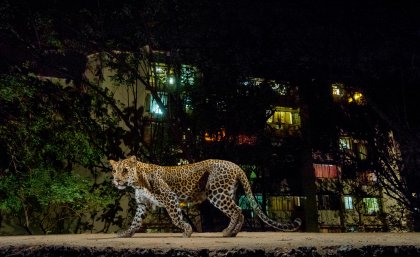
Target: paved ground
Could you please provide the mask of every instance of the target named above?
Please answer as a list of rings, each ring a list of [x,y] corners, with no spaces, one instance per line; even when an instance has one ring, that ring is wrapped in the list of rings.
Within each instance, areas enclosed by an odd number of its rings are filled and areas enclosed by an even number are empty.
[[[262,249],[266,250],[281,249],[283,250],[294,249],[301,247],[315,247],[318,249],[323,249],[349,246],[356,248],[373,245],[378,246],[414,246],[420,249],[420,233],[319,233],[294,233],[272,232],[240,232],[236,238],[223,238],[221,233],[194,233],[191,238],[182,238],[181,234],[171,233],[160,233],[138,234],[131,238],[117,238],[112,234],[90,234],[68,235],[26,236],[14,236],[0,237],[0,248],[14,246],[12,247],[49,246],[84,247],[105,248],[110,247],[118,249],[125,248],[135,248],[161,250],[175,249],[190,250],[196,250],[205,249],[209,250],[226,249]]]

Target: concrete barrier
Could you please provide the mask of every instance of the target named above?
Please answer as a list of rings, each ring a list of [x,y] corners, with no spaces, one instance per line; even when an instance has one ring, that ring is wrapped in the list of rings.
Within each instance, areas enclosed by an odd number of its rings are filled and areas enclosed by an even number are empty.
[[[329,234],[315,233],[292,233],[270,232],[261,233],[241,232],[234,238],[223,238],[220,233],[194,233],[192,238],[181,238],[181,234],[170,233],[138,234],[131,238],[117,238],[111,234],[54,235],[40,236],[16,236],[0,237],[0,256],[11,257],[65,256],[78,257],[106,257],[110,256],[121,257],[148,256],[173,257],[178,256],[223,257],[247,256],[288,257],[325,256],[332,257],[336,256],[345,257],[401,257],[420,256],[420,234],[416,233],[333,233]]]

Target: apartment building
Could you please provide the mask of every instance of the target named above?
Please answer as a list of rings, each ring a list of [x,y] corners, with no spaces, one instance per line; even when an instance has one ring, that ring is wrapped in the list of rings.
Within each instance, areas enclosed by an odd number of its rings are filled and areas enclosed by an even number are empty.
[[[126,155],[140,152],[157,153],[166,139],[182,146],[190,138],[201,147],[204,157],[229,159],[239,164],[247,173],[256,198],[265,212],[274,220],[285,221],[298,217],[304,220],[302,231],[341,232],[366,231],[382,231],[406,229],[407,223],[406,214],[393,199],[387,195],[378,179],[378,174],[371,164],[371,140],[363,130],[363,126],[353,126],[357,116],[363,113],[368,103],[361,92],[341,83],[325,83],[318,88],[311,86],[309,92],[305,85],[294,85],[289,82],[250,77],[238,81],[244,88],[270,87],[275,100],[265,111],[265,125],[258,133],[240,131],[235,134],[222,124],[216,129],[192,132],[188,126],[183,126],[181,116],[192,113],[191,100],[186,92],[189,87],[199,86],[204,76],[195,66],[174,62],[170,52],[154,51],[147,46],[135,53],[116,51],[109,53],[97,53],[87,56],[87,67],[84,74],[85,82],[102,88],[107,96],[117,100],[117,109],[109,108],[110,112],[123,112],[120,127],[137,135],[129,137],[137,142],[120,141],[121,147]],[[198,231],[207,231],[222,228],[226,220],[208,206],[194,207],[183,203],[186,215]],[[245,215],[244,230],[268,230],[252,212],[246,198],[239,192],[237,200]],[[162,210],[155,212],[160,222],[149,220],[149,227],[162,231],[174,229],[170,222],[162,222],[165,218]],[[181,153],[170,162],[180,164],[188,162],[181,147],[173,151]],[[221,101],[217,108],[225,108]]]
[[[271,160],[242,166],[248,172],[257,200],[270,217],[284,222],[300,216],[305,221],[303,230],[308,231],[333,232],[381,231],[407,230],[407,214],[397,201],[385,193],[384,184],[378,178],[380,174],[370,152],[374,139],[367,137],[369,128],[359,124],[355,125],[361,115],[366,114],[368,104],[362,92],[341,83],[334,83],[323,85],[324,90],[311,90],[309,100],[299,88],[284,82],[267,81],[278,96],[276,104],[267,111],[266,130],[271,145],[269,151],[265,153]],[[245,229],[261,229],[261,225],[251,212],[249,204],[243,196],[239,196],[239,203],[247,218]],[[254,135],[253,140],[241,140],[238,144],[257,145],[260,138]],[[252,78],[248,83],[254,86],[261,84],[265,80]]]

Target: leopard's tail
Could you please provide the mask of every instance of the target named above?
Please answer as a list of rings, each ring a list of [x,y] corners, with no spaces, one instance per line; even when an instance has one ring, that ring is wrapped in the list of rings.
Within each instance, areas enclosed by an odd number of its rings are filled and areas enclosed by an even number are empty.
[[[248,200],[253,210],[259,217],[263,222],[272,227],[278,230],[287,232],[296,231],[299,229],[302,223],[301,218],[296,218],[292,223],[291,221],[283,223],[277,222],[271,219],[265,215],[260,206],[256,200],[252,192],[251,187],[246,176],[244,171],[241,170],[241,172],[239,172],[239,180],[241,183],[243,187]]]

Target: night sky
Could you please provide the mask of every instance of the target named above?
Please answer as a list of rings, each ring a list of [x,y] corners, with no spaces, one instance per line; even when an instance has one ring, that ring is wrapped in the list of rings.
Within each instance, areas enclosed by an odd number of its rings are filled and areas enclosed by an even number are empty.
[[[0,32],[0,67],[3,71],[21,62],[38,58],[39,54],[51,48],[51,37],[61,40],[67,56],[81,55],[108,47],[134,49],[145,44],[168,50],[179,49],[193,57],[199,55],[203,67],[207,65],[221,69],[226,66],[234,70],[262,77],[291,81],[297,84],[305,84],[315,79],[327,83],[339,81],[361,88],[383,106],[400,106],[395,112],[416,109],[419,96],[420,66],[420,9],[414,1],[200,1],[53,1],[5,1],[0,6],[2,25]],[[419,121],[416,115],[411,115],[410,122],[417,125]],[[80,71],[73,65],[76,74]]]

